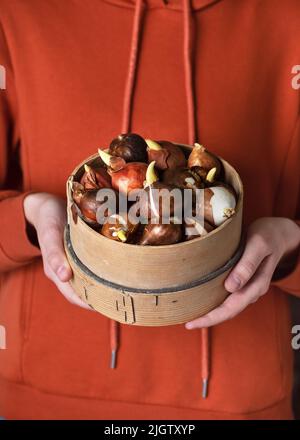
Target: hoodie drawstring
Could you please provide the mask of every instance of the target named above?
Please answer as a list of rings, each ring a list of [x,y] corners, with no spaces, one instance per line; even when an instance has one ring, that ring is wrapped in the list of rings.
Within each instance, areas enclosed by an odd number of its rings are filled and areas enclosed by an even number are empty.
[[[139,47],[142,31],[142,23],[144,8],[144,4],[143,0],[136,0],[135,7],[132,36],[128,70],[127,79],[125,89],[123,108],[122,133],[126,133],[130,131],[131,127],[131,123],[133,102],[133,98],[135,85],[136,75],[138,60],[138,53]]]
[[[128,70],[125,88],[123,107],[122,124],[121,133],[125,133],[130,132],[132,115],[133,99],[138,61],[138,53],[141,36],[141,30],[144,7],[144,3],[143,0],[136,0],[135,7],[132,36]],[[110,368],[116,368],[117,362],[117,357],[120,341],[121,328],[120,323],[114,320],[110,320],[110,339],[111,357]]]
[[[183,17],[184,39],[183,45],[184,53],[184,65],[186,97],[187,104],[188,126],[188,141],[191,146],[197,141],[197,125],[196,114],[197,110],[195,100],[193,63],[194,57],[194,42],[193,21],[191,0],[183,0]],[[201,367],[202,389],[202,397],[205,399],[208,395],[208,388],[210,364],[210,333],[208,328],[201,328]]]
[[[110,368],[114,369],[116,366],[117,359],[117,355],[119,344],[120,323],[116,321],[111,319],[110,322],[110,339],[111,357]]]
[[[202,328],[201,331],[201,359],[202,365],[201,365],[202,387],[202,398],[207,398],[208,394],[208,388],[210,371],[210,332],[209,328]]]
[[[194,41],[191,0],[183,0],[183,27],[184,31],[183,46],[184,68],[188,123],[188,141],[191,146],[197,141],[196,107],[195,102],[193,67],[194,49]],[[143,0],[136,0],[135,8],[128,71],[125,88],[123,108],[122,127],[122,133],[130,132],[131,128],[132,113],[134,93],[138,62],[138,54],[140,42],[142,34],[142,23],[145,4]],[[206,398],[208,394],[208,387],[210,363],[210,337],[208,328],[201,328],[201,368],[202,390],[202,397]],[[117,362],[117,355],[119,347],[121,327],[119,322],[110,319],[111,368],[116,368]],[[166,0],[162,1],[166,4]]]
[[[193,63],[192,63],[194,52],[193,41],[194,43],[192,24],[192,18],[191,0],[183,0],[183,17],[184,39],[184,46],[183,44],[184,54],[185,86],[186,90],[187,109],[188,121],[188,141],[191,146],[196,142],[197,138],[196,129],[196,111],[194,90],[194,86]]]
[[[144,8],[144,4],[143,0],[136,0],[135,7],[132,36],[128,70],[125,88],[123,107],[122,128],[120,133],[125,133],[130,132],[131,128],[132,110],[137,67],[138,63],[138,53],[142,30],[142,23]],[[110,368],[116,368],[117,362],[117,357],[120,341],[121,326],[119,322],[112,320],[110,322],[110,339],[111,357]]]

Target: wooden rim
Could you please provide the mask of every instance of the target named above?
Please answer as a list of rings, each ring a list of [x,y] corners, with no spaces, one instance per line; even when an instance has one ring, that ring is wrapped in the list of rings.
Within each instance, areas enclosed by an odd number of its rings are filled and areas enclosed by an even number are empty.
[[[165,288],[155,289],[149,289],[137,288],[125,286],[112,282],[100,277],[92,272],[87,266],[85,266],[77,256],[74,250],[71,242],[70,235],[69,224],[65,228],[65,241],[68,251],[70,255],[74,261],[85,274],[93,279],[99,283],[117,290],[135,293],[155,294],[168,293],[182,291],[190,289],[201,285],[208,282],[213,279],[219,276],[233,267],[237,262],[240,258],[243,252],[244,246],[244,240],[242,239],[237,251],[233,256],[226,264],[210,273],[192,282],[186,283],[178,286]]]

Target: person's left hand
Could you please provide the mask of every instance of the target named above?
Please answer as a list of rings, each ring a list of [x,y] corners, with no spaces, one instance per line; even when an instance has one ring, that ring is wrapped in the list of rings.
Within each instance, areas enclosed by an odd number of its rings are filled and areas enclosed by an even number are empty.
[[[221,305],[207,314],[190,322],[185,324],[186,329],[209,327],[230,319],[234,317],[241,312],[250,304],[255,302],[268,291],[273,274],[279,262],[297,249],[300,244],[300,229],[296,223],[289,219],[276,217],[261,218],[252,223],[248,231],[246,245],[242,256],[225,281],[225,289],[231,293]]]

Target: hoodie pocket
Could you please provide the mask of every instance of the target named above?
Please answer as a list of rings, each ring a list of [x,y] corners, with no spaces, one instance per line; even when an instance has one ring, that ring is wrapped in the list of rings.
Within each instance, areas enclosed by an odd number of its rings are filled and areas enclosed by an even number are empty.
[[[278,324],[276,319],[278,306],[274,301],[274,295],[270,293],[248,308],[236,318],[212,329],[211,360],[211,375],[208,400],[201,399],[201,331],[187,331],[183,325],[160,327],[121,326],[121,341],[116,370],[110,368],[110,350],[109,319],[98,313],[82,309],[67,302],[52,283],[44,276],[41,263],[35,269],[32,305],[23,360],[25,381],[40,390],[59,395],[90,398],[112,401],[159,405],[233,414],[251,413],[273,405],[283,398],[284,392],[282,378],[282,363],[286,362],[278,348]]]
[[[5,342],[6,348],[0,350],[0,376],[11,381],[23,382],[22,356],[27,337],[30,320],[32,293],[32,289],[34,265],[30,265],[17,270],[1,274],[0,303],[0,324],[5,330]]]

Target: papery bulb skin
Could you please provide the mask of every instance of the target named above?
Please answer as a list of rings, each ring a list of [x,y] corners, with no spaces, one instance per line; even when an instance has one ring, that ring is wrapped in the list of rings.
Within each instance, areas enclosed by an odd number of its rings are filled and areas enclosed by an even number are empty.
[[[202,179],[206,178],[207,174],[211,169],[216,168],[215,177],[217,179],[221,173],[222,167],[221,163],[217,156],[211,153],[207,150],[201,145],[196,143],[188,158],[188,167],[192,169],[198,173]]]
[[[100,204],[96,199],[98,191],[98,189],[92,189],[94,190],[89,190],[85,191],[82,197],[79,205],[82,215],[86,218],[94,222],[98,221],[97,220],[96,216],[97,210],[100,206]]]
[[[83,195],[85,191],[84,187],[81,183],[77,182],[73,182],[72,185],[72,195],[73,199],[77,205],[78,207],[80,204],[80,202]]]
[[[84,187],[86,190],[93,189],[106,188],[110,188],[112,187],[111,183],[111,179],[107,171],[104,167],[94,167],[87,165],[85,165],[85,171],[80,181],[80,182]]]
[[[160,219],[165,218],[168,220],[172,217],[177,216],[181,216],[183,209],[183,198],[182,191],[178,188],[173,187],[175,186],[168,185],[158,181],[152,184],[145,187],[145,190],[140,201],[140,207],[141,205],[140,213],[142,217],[146,219],[155,218]]]
[[[148,165],[142,162],[131,162],[127,163],[124,159],[118,156],[114,156],[102,150],[98,149],[99,156],[106,165],[107,166],[107,170],[111,178],[112,187],[116,190],[121,192],[124,195],[128,194],[131,190],[140,189],[144,187]]]
[[[127,213],[122,214],[116,214],[108,218],[106,223],[102,226],[101,230],[101,234],[110,239],[116,241],[125,243],[133,243],[135,240],[135,235],[137,234],[139,227],[139,223],[133,224],[128,219]]]
[[[226,221],[230,217],[235,214],[236,199],[232,192],[223,186],[216,186],[204,189],[204,219],[214,226],[219,226]]]
[[[199,175],[188,168],[177,168],[173,169],[169,169],[164,171],[162,177],[162,182],[176,187],[182,189],[199,189],[204,187],[202,180]]]
[[[184,221],[184,225],[185,241],[189,241],[196,238],[205,236],[206,235],[210,232],[214,230],[214,227],[208,222],[205,220],[187,219]]]
[[[156,168],[160,170],[173,169],[179,167],[186,167],[186,159],[184,154],[181,148],[171,142],[167,141],[157,141],[146,140],[148,147],[148,162],[156,161]]]
[[[215,181],[211,183],[207,182],[206,181],[206,186],[209,188],[216,187],[220,187],[224,188],[232,194],[237,201],[237,196],[235,191],[233,187],[230,185],[224,182],[220,181]]]
[[[109,148],[109,152],[111,155],[123,158],[127,162],[147,162],[147,145],[144,139],[140,135],[133,133],[129,133],[125,134],[121,134],[114,139],[112,141]]]
[[[146,245],[156,246],[161,245],[168,245],[177,243],[181,241],[182,235],[182,225],[170,223],[171,224],[147,224],[144,229],[141,237],[138,244],[145,246]]]
[[[119,191],[123,194],[127,194],[131,191],[137,189],[143,189],[146,176],[147,168],[147,164],[143,163],[135,162],[131,162],[133,163],[129,163],[122,169],[111,173],[111,177],[112,183],[113,188]]]
[[[85,190],[80,200],[79,207],[84,220],[90,222],[97,223],[97,212],[103,203],[106,203],[106,200],[100,201],[99,198],[98,193],[102,189],[94,189],[90,190]],[[115,208],[117,208],[118,196],[116,192],[112,189],[109,191],[114,191],[116,204]],[[113,214],[106,209],[104,213],[105,217]]]

